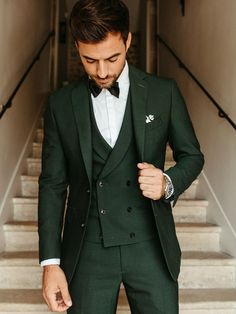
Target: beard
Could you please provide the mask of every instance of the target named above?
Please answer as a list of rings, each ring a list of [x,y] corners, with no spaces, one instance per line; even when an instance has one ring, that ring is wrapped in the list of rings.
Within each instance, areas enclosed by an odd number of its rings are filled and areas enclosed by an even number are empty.
[[[96,76],[90,76],[90,77],[96,84],[98,86],[102,89],[107,89],[111,87],[116,81],[118,77],[117,75],[112,75],[108,76],[106,78],[102,79],[100,77]]]

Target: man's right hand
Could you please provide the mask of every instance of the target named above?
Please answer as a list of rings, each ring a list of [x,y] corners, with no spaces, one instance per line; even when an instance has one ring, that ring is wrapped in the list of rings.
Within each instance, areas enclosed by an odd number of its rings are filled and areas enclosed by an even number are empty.
[[[62,270],[59,265],[46,265],[48,266],[44,266],[43,275],[43,296],[48,306],[50,311],[61,312],[68,310],[69,307],[71,307],[72,303],[70,295],[68,290],[68,286],[64,272]]]

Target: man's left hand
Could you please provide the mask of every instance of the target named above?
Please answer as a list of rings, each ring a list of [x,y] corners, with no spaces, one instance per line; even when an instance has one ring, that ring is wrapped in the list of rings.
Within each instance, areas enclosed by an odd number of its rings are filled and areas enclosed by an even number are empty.
[[[139,182],[141,191],[144,196],[153,200],[158,200],[162,198],[164,196],[165,192],[165,179],[162,170],[155,167],[154,165],[144,162],[142,163],[138,163],[139,172],[139,176],[138,181]]]

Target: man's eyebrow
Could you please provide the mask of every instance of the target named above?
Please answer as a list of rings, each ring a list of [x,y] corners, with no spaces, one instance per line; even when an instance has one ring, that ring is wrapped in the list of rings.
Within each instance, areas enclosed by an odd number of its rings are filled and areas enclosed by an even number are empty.
[[[116,53],[112,55],[105,59],[105,60],[109,60],[120,55],[122,53]],[[89,56],[83,55],[84,58],[95,61],[98,61],[98,59],[95,59]]]

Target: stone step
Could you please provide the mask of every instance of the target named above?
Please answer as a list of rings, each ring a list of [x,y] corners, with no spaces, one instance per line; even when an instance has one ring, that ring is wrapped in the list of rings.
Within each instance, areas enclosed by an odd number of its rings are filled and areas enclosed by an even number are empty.
[[[174,218],[176,223],[195,223],[205,223],[206,221],[206,214],[208,203],[209,202],[204,200],[190,199],[179,199],[176,204],[174,208],[172,209],[173,211]]]
[[[236,289],[206,289],[202,290],[198,289],[180,289],[180,314],[236,314]],[[31,314],[50,314],[43,300],[41,290],[36,289],[34,290],[12,290],[0,290],[0,314],[14,314],[18,313]],[[129,306],[127,300],[124,290],[120,291],[117,314],[130,314]]]
[[[21,178],[21,188],[22,192],[21,192],[23,197],[37,197],[38,195],[38,176],[34,175],[22,175]],[[192,184],[180,197],[180,199],[193,199],[195,198],[198,181],[198,179],[197,178]]]
[[[37,221],[38,217],[37,213],[38,199],[39,198],[21,197],[16,197],[12,199],[14,211],[13,220],[16,221]]]
[[[5,250],[10,252],[17,251],[34,251],[38,250],[38,242],[37,223],[35,222],[30,221],[20,222],[15,221],[3,225],[4,234],[5,240]]]
[[[43,141],[44,132],[43,129],[39,128],[36,130],[36,135],[35,139],[37,143],[42,143]]]
[[[179,313],[182,314],[236,314],[236,289],[180,289],[179,300]],[[127,300],[124,290],[120,290],[119,305],[118,309],[117,314],[130,314],[129,306]]]
[[[179,239],[180,245],[183,251],[219,251],[219,237],[221,228],[215,225],[206,223],[176,223],[176,227],[177,235]],[[3,226],[5,237],[5,243],[6,251],[28,251],[38,250],[38,246],[37,222],[33,221],[15,221],[7,223]]]
[[[182,251],[219,251],[220,249],[219,245],[220,241],[220,237],[221,227],[208,223],[176,223],[176,227],[177,235],[180,245]]]
[[[32,145],[32,158],[41,158],[42,150],[42,143],[40,143],[34,142]]]
[[[179,200],[176,205],[173,209],[174,219],[175,217],[175,222],[206,222],[206,209],[208,205],[208,201],[202,200],[190,200]],[[37,220],[37,212],[38,198],[25,198],[13,198],[14,214],[14,220],[21,221],[26,221],[30,220],[32,221]]]
[[[32,176],[39,176],[39,175],[41,172],[41,159],[39,158],[27,158],[27,175]]]
[[[22,196],[27,197],[38,197],[38,176],[32,176],[22,175],[21,178],[21,191]]]
[[[226,254],[218,252],[208,252],[204,253],[200,252],[184,252],[182,258],[181,272],[179,279],[179,285],[181,289],[197,289],[201,288],[205,289],[216,288],[235,288],[236,286],[235,276],[236,268],[236,260]],[[42,269],[38,264],[38,252],[11,252],[9,253],[2,253],[0,256],[0,289],[37,289],[41,288],[41,283]]]

